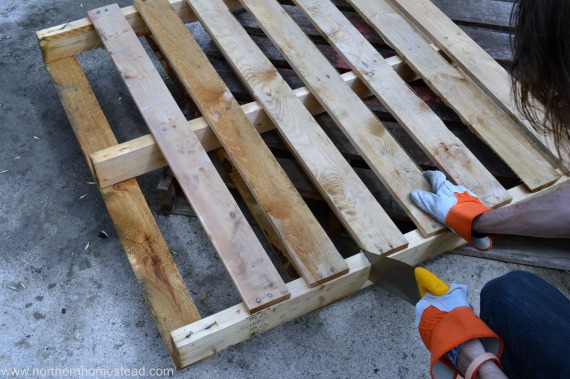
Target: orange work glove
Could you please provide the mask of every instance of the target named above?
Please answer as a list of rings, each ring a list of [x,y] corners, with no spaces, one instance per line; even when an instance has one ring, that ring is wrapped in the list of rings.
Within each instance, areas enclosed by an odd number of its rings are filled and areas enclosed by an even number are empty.
[[[417,189],[411,192],[411,198],[417,206],[441,223],[447,226],[473,246],[479,250],[484,251],[491,249],[492,245],[492,240],[490,236],[486,236],[479,238],[472,235],[472,225],[474,218],[492,209],[483,204],[475,194],[462,186],[455,185],[448,181],[443,173],[439,171],[427,171],[423,173],[430,184],[433,192],[429,192]]]
[[[474,339],[480,339],[486,351],[500,357],[503,347],[501,339],[475,314],[467,301],[467,285],[451,284],[449,292],[442,296],[435,296],[428,293],[416,304],[416,325],[419,329],[420,335],[427,349],[431,352],[430,373],[432,378],[439,379],[445,378],[454,379],[459,373],[455,366],[456,362],[450,360],[448,353],[465,342]],[[457,349],[451,353],[456,355],[450,358],[455,361],[458,353]]]

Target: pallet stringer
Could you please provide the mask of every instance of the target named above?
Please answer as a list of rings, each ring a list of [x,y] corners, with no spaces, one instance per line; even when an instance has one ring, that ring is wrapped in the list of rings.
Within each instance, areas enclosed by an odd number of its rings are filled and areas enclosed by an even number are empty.
[[[136,179],[129,179],[106,188],[100,188],[101,194],[140,287],[148,307],[157,325],[158,330],[177,368],[181,367],[177,354],[169,334],[174,329],[200,319],[198,311],[150,210]],[[118,143],[95,97],[79,63],[75,57],[69,57],[64,59],[46,64],[75,135],[90,167],[89,155],[94,151]]]

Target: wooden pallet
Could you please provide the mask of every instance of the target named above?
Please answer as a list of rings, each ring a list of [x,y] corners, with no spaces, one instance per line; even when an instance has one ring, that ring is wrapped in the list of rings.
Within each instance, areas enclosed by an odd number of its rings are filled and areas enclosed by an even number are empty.
[[[37,32],[44,58],[70,122],[91,169],[161,335],[178,369],[217,353],[218,351],[346,296],[368,286],[369,263],[361,253],[343,258],[301,197],[259,134],[275,128],[357,245],[415,265],[465,243],[418,209],[408,198],[413,188],[428,188],[419,167],[360,98],[374,94],[435,165],[455,181],[475,190],[486,204],[495,207],[524,200],[568,184],[568,178],[555,165],[550,141],[536,135],[510,102],[510,80],[505,70],[428,0],[349,0],[382,40],[400,55],[385,59],[329,0],[297,0],[293,1],[352,70],[341,76],[276,0],[135,0],[132,7],[107,6],[89,11],[87,18]],[[243,303],[201,319],[134,177],[169,164],[241,296]],[[109,52],[152,134],[118,144],[75,55],[104,46]],[[524,184],[506,190],[475,156],[404,82],[417,75],[456,112],[466,125],[508,164]],[[312,116],[325,110],[417,228],[403,234]],[[279,275],[205,152],[221,148],[219,155],[234,167],[240,193],[273,243],[301,277],[286,284]],[[256,101],[240,106],[183,24],[199,19]],[[292,90],[230,11],[244,7],[307,86]],[[149,33],[185,91],[189,94],[203,116],[187,121],[136,36]]]

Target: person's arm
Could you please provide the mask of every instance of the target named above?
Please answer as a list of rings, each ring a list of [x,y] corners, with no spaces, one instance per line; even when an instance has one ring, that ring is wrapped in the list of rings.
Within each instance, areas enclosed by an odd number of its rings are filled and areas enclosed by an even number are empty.
[[[570,186],[531,200],[500,208],[491,210],[480,215],[474,219],[472,226],[473,233],[482,234],[506,234],[552,238],[570,238]]]
[[[457,368],[464,377],[469,366],[475,358],[485,353],[486,352],[483,345],[479,339],[473,339],[462,344],[462,345],[457,358]],[[507,377],[494,361],[485,361],[479,368],[477,372],[476,378],[481,379],[503,379]]]
[[[416,305],[416,319],[415,323],[424,344],[431,354],[430,367],[430,372],[432,379],[452,378],[459,372],[468,379],[475,379],[506,378],[501,372],[499,361],[503,348],[502,341],[473,311],[467,300],[467,285],[452,283],[446,294],[437,296],[427,292]]]
[[[492,235],[501,234],[521,235],[548,238],[570,238],[570,186],[559,189],[553,192],[530,200],[496,209],[492,209],[484,205],[473,192],[460,185],[456,185],[447,180],[444,174],[439,171],[427,171],[423,174],[432,187],[432,192],[416,189],[411,192],[410,197],[417,206],[441,223],[447,226],[477,249],[484,251],[489,250],[492,246]]]

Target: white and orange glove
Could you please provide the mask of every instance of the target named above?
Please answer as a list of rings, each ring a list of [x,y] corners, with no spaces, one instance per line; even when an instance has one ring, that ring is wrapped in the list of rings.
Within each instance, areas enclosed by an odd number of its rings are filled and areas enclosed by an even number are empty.
[[[456,367],[457,356],[462,344],[473,339],[480,339],[487,354],[482,355],[473,361],[466,373],[466,379],[474,378],[478,368],[482,363],[488,360],[493,360],[500,367],[499,358],[503,349],[503,344],[500,338],[474,313],[467,300],[467,285],[451,284],[449,291],[445,295],[439,296],[432,295],[428,292],[416,305],[416,326],[427,349],[431,352],[430,373],[433,379],[455,379],[459,373]]]
[[[472,235],[472,223],[475,218],[491,209],[483,204],[475,194],[464,187],[459,185],[455,185],[448,181],[443,173],[439,171],[426,171],[423,174],[430,184],[433,192],[429,192],[417,189],[411,192],[411,199],[418,207],[441,223],[447,226],[471,245],[484,252],[492,248],[492,238],[488,236],[476,237]]]

